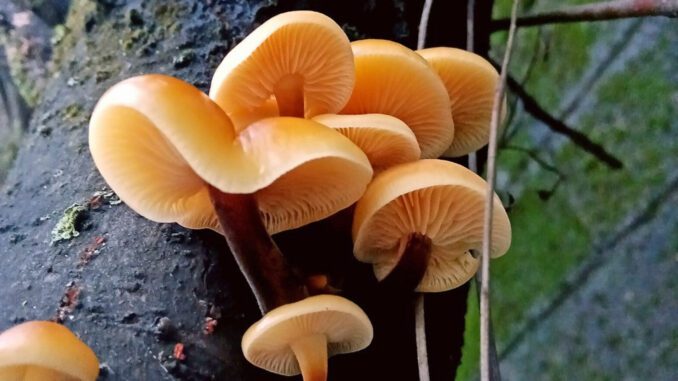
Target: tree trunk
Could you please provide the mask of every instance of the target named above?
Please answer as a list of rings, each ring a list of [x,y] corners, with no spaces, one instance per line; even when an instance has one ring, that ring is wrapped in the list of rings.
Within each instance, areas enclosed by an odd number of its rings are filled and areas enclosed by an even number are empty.
[[[251,367],[241,355],[240,339],[246,328],[260,317],[252,295],[220,235],[203,231],[190,231],[173,224],[157,224],[140,217],[106,191],[106,185],[95,168],[87,148],[87,123],[94,104],[104,91],[118,81],[139,74],[155,72],[177,76],[207,91],[213,70],[229,50],[261,21],[282,11],[300,8],[320,10],[334,18],[352,38],[390,38],[414,47],[422,2],[384,1],[286,1],[254,0],[98,1],[75,0],[66,21],[67,33],[54,50],[54,73],[40,98],[13,168],[0,194],[0,277],[4,285],[0,291],[0,330],[25,320],[48,319],[61,320],[94,349],[103,365],[101,379],[121,380],[212,379],[245,380],[284,379]],[[307,253],[339,253],[338,268],[351,270],[357,279],[343,291],[367,310],[375,327],[375,340],[369,349],[357,354],[340,356],[330,361],[330,380],[385,379],[414,380],[418,377],[411,302],[391,300],[375,289],[369,267],[354,262],[349,242],[344,241],[329,249],[324,239],[306,239],[300,247],[298,236],[305,232],[292,232],[275,238],[298,260]],[[426,298],[430,366],[433,380],[452,380],[460,358],[467,287]],[[464,2],[436,1],[429,23],[429,45],[465,46],[466,11]],[[478,1],[476,47],[487,52],[491,1]],[[183,343],[186,358],[181,362],[172,355],[176,343]],[[328,263],[298,263],[306,272],[326,267]],[[328,236],[327,225],[317,224],[305,231],[323,231],[315,238]]]

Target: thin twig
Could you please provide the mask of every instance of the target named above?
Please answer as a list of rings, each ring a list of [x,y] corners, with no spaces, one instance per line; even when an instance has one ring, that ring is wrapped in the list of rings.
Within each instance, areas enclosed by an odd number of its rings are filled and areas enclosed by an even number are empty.
[[[501,380],[498,357],[493,332],[491,316],[489,320],[490,328],[489,342],[490,358],[490,372],[492,380],[498,381]],[[467,43],[466,47],[469,52],[474,52],[475,32],[475,0],[468,0],[467,7]],[[473,151],[468,154],[468,168],[475,173],[479,172],[477,156],[477,151]],[[480,274],[479,273],[475,277],[476,293],[478,300],[479,305],[480,303],[480,293],[481,283],[482,283]]]
[[[623,162],[619,159],[610,153],[601,145],[592,141],[588,136],[570,127],[560,120],[548,113],[519,83],[516,79],[509,75],[507,78],[508,85],[512,92],[522,101],[524,110],[543,123],[550,129],[569,138],[573,143],[592,155],[613,169],[619,169],[623,168]]]
[[[547,162],[539,156],[536,150],[518,146],[511,145],[507,145],[501,148],[520,152],[527,154],[529,158],[536,162],[541,167],[545,170],[552,173],[556,174],[560,178],[565,178],[565,175],[556,167],[554,165]]]
[[[467,37],[466,50],[473,53],[475,48],[474,44],[475,34],[474,32],[475,28],[474,24],[475,16],[475,0],[468,0],[467,5]],[[468,154],[468,165],[469,169],[476,173],[478,172],[477,154],[475,151]]]
[[[425,0],[423,8],[419,25],[418,32],[417,49],[423,49],[425,46],[428,24],[429,17],[432,6],[433,0]]]
[[[430,381],[430,374],[428,360],[427,344],[425,328],[424,294],[418,293],[415,300],[414,312],[415,316],[415,335],[417,354],[419,377],[419,381]],[[422,49],[425,47],[427,32],[429,17],[432,8],[433,0],[425,0],[423,7],[418,30],[417,49]]]
[[[506,84],[507,70],[511,55],[516,27],[515,22],[519,0],[513,0],[511,15],[511,22],[506,49],[495,94],[490,127],[490,134],[488,148],[487,171],[487,191],[485,205],[483,239],[481,262],[481,285],[480,318],[481,322],[480,331],[480,348],[481,354],[480,359],[481,381],[490,381],[490,371],[491,367],[490,358],[490,302],[489,298],[490,290],[489,282],[490,278],[490,253],[495,181],[496,169],[497,134]]]
[[[467,35],[466,50],[473,53],[475,49],[474,44],[475,32],[474,34],[475,4],[475,0],[468,0],[467,5]]]
[[[430,376],[428,360],[427,345],[425,326],[425,324],[424,293],[417,293],[415,301],[415,336],[417,352],[417,356],[419,375],[419,381],[430,381]]]
[[[597,21],[652,16],[678,17],[678,0],[616,0],[569,7],[552,11],[519,17],[517,21],[517,26],[521,27],[530,26],[536,26],[548,24],[577,22],[588,21]],[[510,19],[498,19],[491,22],[490,27],[491,31],[506,30],[509,26]]]

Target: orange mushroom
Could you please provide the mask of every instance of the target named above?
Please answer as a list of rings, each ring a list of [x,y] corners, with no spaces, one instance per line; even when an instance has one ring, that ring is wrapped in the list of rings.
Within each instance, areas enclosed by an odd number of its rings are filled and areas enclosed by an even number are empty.
[[[146,75],[122,81],[104,94],[92,114],[89,135],[90,150],[97,168],[123,201],[138,213],[157,222],[176,222],[189,228],[208,228],[219,231],[219,225],[211,203],[207,183],[226,193],[253,194],[269,232],[274,233],[304,225],[323,218],[350,205],[361,196],[371,176],[371,169],[366,157],[355,145],[335,131],[312,121],[295,118],[271,118],[260,121],[237,135],[228,118],[218,106],[196,88],[175,78],[159,75]]]
[[[432,67],[441,78],[448,92],[452,116],[455,126],[455,137],[450,147],[445,151],[444,156],[451,157],[459,157],[479,149],[488,143],[490,122],[494,99],[495,90],[499,79],[499,75],[495,68],[484,58],[474,53],[455,48],[437,47],[419,50],[417,52],[430,63]]]
[[[244,129],[249,123],[265,117],[279,116],[310,117],[325,113],[337,113],[344,105],[350,96],[355,78],[353,58],[349,41],[341,28],[330,18],[320,13],[309,11],[295,11],[279,14],[266,21],[228,53],[214,74],[210,90],[210,97],[216,101],[233,121],[237,131]]]
[[[298,302],[282,306],[271,311],[247,330],[242,340],[242,350],[247,360],[257,366],[277,374],[290,376],[302,373],[304,381],[323,381],[327,379],[328,357],[338,354],[358,351],[368,346],[373,338],[373,329],[369,319],[360,307],[345,298],[332,295],[319,295],[310,297]]]
[[[449,108],[449,100],[446,89],[440,79],[425,60],[413,51],[395,42],[383,40],[360,40],[351,43],[355,60],[356,80],[354,89],[346,106],[341,110],[340,114],[356,114],[379,113],[393,116],[404,122],[414,133],[421,149],[421,158],[432,158],[440,156],[452,143],[454,135],[454,125]]]
[[[393,167],[376,176],[356,206],[353,225],[354,253],[358,260],[373,264],[376,278],[399,288],[408,288],[423,292],[440,292],[460,286],[474,275],[478,267],[478,260],[470,254],[472,250],[480,250],[482,243],[484,200],[487,185],[483,179],[463,166],[442,160],[421,160]],[[511,240],[511,229],[510,222],[499,198],[495,196],[491,254],[495,257],[502,255],[508,250]]]
[[[376,173],[391,166],[419,159],[421,152],[415,136],[409,127],[402,121],[390,115],[379,114],[346,115],[328,114],[322,114],[313,118],[313,120],[337,130],[347,137],[366,154]]]
[[[225,113],[209,98],[194,87],[175,78],[159,75],[147,75],[124,80],[105,93],[96,106],[90,122],[89,143],[94,162],[106,181],[122,200],[138,213],[156,222],[175,222],[190,228],[211,228],[224,234],[263,311],[306,297],[305,288],[292,272],[268,234],[302,225],[327,216],[348,206],[360,197],[372,175],[370,164],[362,151],[338,132],[310,120],[295,118],[270,118],[259,121],[237,135]]]
[[[31,321],[14,326],[0,334],[0,381],[93,381],[97,379],[99,372],[99,363],[94,352],[65,326],[50,321]]]

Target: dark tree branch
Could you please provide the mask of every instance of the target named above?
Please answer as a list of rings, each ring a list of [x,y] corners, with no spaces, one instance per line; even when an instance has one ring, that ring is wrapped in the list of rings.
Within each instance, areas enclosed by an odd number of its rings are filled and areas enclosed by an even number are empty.
[[[517,23],[517,27],[532,26],[537,26],[546,24],[608,20],[649,16],[678,17],[678,0],[615,0],[611,1],[576,6],[572,6],[553,11],[529,15],[518,18]],[[491,31],[508,30],[510,20],[507,18],[492,20],[491,27]]]
[[[542,168],[547,171],[556,174],[560,178],[565,178],[564,174],[556,167],[540,157],[536,151],[532,149],[516,146],[511,145],[507,145],[501,148],[515,151],[521,152],[525,154]]]
[[[560,120],[548,113],[520,84],[516,79],[509,75],[507,79],[508,86],[515,95],[522,101],[524,109],[535,118],[542,122],[554,132],[564,135],[570,139],[573,143],[592,155],[613,169],[617,170],[623,168],[623,162],[619,159],[610,153],[601,145],[592,141],[588,136],[570,127]],[[495,67],[497,66],[496,62],[492,62]]]

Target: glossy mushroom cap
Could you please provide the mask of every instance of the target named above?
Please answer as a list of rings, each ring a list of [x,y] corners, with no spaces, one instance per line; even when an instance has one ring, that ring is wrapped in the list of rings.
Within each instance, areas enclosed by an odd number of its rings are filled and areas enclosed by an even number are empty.
[[[495,68],[484,58],[476,54],[456,48],[436,47],[416,51],[426,59],[441,78],[447,90],[455,127],[455,136],[450,147],[445,151],[444,156],[453,157],[463,156],[479,149],[489,142],[489,130],[496,86],[499,79],[499,75]]]
[[[310,117],[324,113],[337,113],[344,105],[350,96],[355,78],[353,58],[349,41],[342,29],[330,18],[320,13],[309,11],[294,11],[277,15],[265,22],[235,47],[224,59],[215,72],[210,89],[210,96],[232,118],[238,131],[257,118],[281,115],[285,116]],[[298,106],[292,103],[300,103],[302,115],[290,115]],[[272,97],[278,102],[278,110],[271,108],[269,102]]]
[[[368,346],[373,338],[373,329],[368,317],[356,304],[342,297],[331,295],[320,295],[310,297],[298,302],[279,307],[266,314],[263,318],[248,329],[242,340],[242,350],[247,360],[259,367],[274,373],[289,376],[303,373],[305,381],[325,380],[327,369],[327,358],[333,355],[358,351]]]
[[[356,114],[379,113],[393,116],[401,120],[411,128],[419,143],[422,158],[432,158],[440,156],[451,144],[454,136],[454,125],[449,109],[449,100],[446,89],[440,79],[425,60],[413,51],[395,42],[383,40],[360,40],[351,43],[355,59],[356,81],[352,95],[340,114]]]
[[[419,159],[421,152],[414,134],[408,126],[400,120],[389,115],[381,114],[344,115],[330,114],[322,114],[313,118],[313,120],[337,130],[347,137],[365,153],[376,172],[398,164],[414,161]]]
[[[32,321],[17,325],[0,334],[0,380],[7,381],[39,380],[88,381],[95,381],[99,372],[99,363],[93,351],[73,334],[68,328],[56,323],[45,321]]]
[[[267,229],[272,233],[300,226],[328,216],[352,204],[361,196],[372,175],[370,164],[360,149],[339,133],[316,122],[297,118],[271,118],[259,121],[237,135],[229,119],[215,103],[193,86],[175,78],[159,75],[146,75],[126,80],[116,85],[103,95],[92,114],[89,133],[90,150],[97,167],[107,182],[123,201],[139,214],[158,222],[176,222],[188,228],[209,228],[219,231],[219,226],[208,194],[206,182],[225,193],[254,193]]]
[[[353,225],[354,253],[358,260],[374,264],[375,275],[380,280],[386,277],[399,262],[404,247],[411,234],[418,233],[429,238],[431,242],[430,259],[422,280],[417,287],[417,291],[436,292],[452,289],[466,282],[477,270],[478,260],[470,254],[470,250],[480,250],[482,245],[484,203],[487,185],[483,179],[463,166],[442,160],[422,160],[390,168],[376,176],[356,206]],[[494,203],[491,255],[495,257],[502,255],[508,250],[511,240],[511,229],[510,222],[499,198],[495,196]]]

